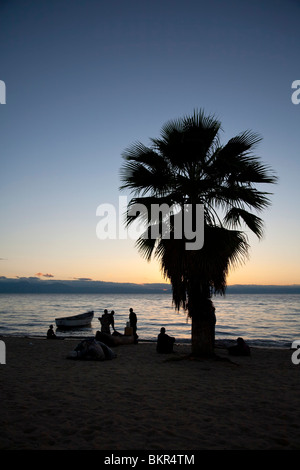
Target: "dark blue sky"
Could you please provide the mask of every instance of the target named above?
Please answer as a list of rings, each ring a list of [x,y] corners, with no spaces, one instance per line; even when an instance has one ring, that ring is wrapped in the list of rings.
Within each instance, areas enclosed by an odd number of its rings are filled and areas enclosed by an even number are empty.
[[[264,215],[266,222],[266,237],[259,245],[252,237],[251,261],[231,275],[232,283],[299,283],[300,254],[298,244],[299,222],[299,139],[300,105],[294,105],[291,100],[293,81],[299,79],[299,1],[228,1],[214,0],[207,2],[193,0],[127,1],[114,0],[107,2],[87,0],[0,1],[0,79],[6,83],[6,104],[0,106],[0,156],[1,160],[0,193],[1,201],[0,274],[8,276],[31,276],[37,273],[51,273],[57,278],[87,277],[109,281],[152,282],[161,280],[157,264],[148,265],[138,256],[132,240],[114,240],[100,241],[96,236],[96,208],[103,203],[118,204],[122,150],[138,139],[148,145],[150,137],[157,137],[163,124],[168,120],[193,112],[194,108],[203,108],[220,119],[223,126],[223,142],[242,131],[251,129],[264,137],[257,150],[262,159],[277,171],[280,181],[274,189],[273,206]]]

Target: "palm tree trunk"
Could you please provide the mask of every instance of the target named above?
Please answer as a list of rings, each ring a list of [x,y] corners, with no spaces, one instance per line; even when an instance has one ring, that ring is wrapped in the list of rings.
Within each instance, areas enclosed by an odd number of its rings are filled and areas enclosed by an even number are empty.
[[[212,321],[212,319],[205,315],[196,315],[192,317],[192,355],[195,356],[209,357],[214,355],[214,324]]]
[[[196,293],[194,288],[193,295],[189,294],[189,315],[192,319],[192,355],[195,356],[209,357],[214,355],[215,331],[215,322],[216,324],[215,310],[212,302],[210,299],[209,287],[200,295],[198,288]]]

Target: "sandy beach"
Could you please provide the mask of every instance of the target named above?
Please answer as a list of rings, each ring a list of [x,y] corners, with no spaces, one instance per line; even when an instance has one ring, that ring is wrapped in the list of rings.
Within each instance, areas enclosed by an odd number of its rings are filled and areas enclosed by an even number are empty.
[[[6,364],[0,364],[1,390],[0,449],[6,450],[134,450],[300,450],[300,420],[299,397],[300,367],[291,363],[291,350],[253,349],[251,357],[238,357],[227,360],[204,360],[186,359],[190,346],[175,344],[174,354],[162,355],[156,354],[155,343],[142,343],[115,347],[116,358],[109,361],[83,361],[67,359],[67,354],[77,346],[79,339],[51,340],[26,337],[3,337],[6,347]],[[221,359],[229,359],[226,349],[215,349]]]

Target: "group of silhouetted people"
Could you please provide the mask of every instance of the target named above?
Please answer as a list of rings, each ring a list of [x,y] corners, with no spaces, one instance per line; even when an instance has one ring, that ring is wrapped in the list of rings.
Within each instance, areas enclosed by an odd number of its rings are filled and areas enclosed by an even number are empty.
[[[103,314],[99,319],[101,326],[101,333],[108,334],[110,335],[111,334],[110,327],[110,325],[115,333],[114,318],[114,311],[112,310],[110,314],[109,314],[107,309],[105,309]]]
[[[103,314],[99,319],[101,326],[101,333],[110,335],[111,334],[110,327],[111,326],[113,330],[113,334],[117,335],[121,334],[117,332],[115,328],[114,321],[114,313],[113,309],[109,314],[107,309],[105,309]],[[138,338],[137,331],[137,316],[135,312],[130,307],[129,312],[129,325],[132,329],[132,335],[133,333],[135,343],[137,343]]]
[[[109,314],[107,309],[105,309],[103,315],[99,319],[101,326],[101,331],[97,332],[96,336],[111,335],[110,326],[113,330],[113,335],[121,335],[115,330],[114,317],[114,313],[113,309]],[[157,340],[156,351],[159,353],[172,353],[175,340],[175,338],[166,334],[166,330],[163,326],[158,335]],[[244,338],[238,337],[236,345],[227,348],[229,354],[236,356],[249,356],[251,353],[249,347],[243,339]],[[134,337],[134,341],[137,345],[138,340],[137,329],[137,316],[131,307],[129,310],[129,320],[128,324],[131,329],[132,327],[132,333]],[[47,339],[55,339],[58,337],[54,334],[53,325],[50,325],[47,334]],[[215,310],[213,305],[211,309],[212,325],[212,334],[214,339],[215,315]]]
[[[173,352],[173,346],[176,338],[168,336],[164,327],[162,327],[158,336],[157,341],[157,352],[162,353],[168,353]],[[113,334],[117,335],[121,334],[116,331],[114,323],[114,313],[113,309],[110,314],[106,308],[103,314],[99,319],[101,325],[101,329],[100,333],[97,332],[99,338],[102,334],[111,335],[110,326],[111,326],[113,330]],[[138,342],[137,327],[137,316],[131,307],[129,310],[129,327],[132,328],[132,333],[134,337],[134,342],[136,343]]]
[[[114,313],[113,309],[110,314],[106,308],[103,314],[99,319],[101,326],[101,331],[97,333],[99,338],[102,334],[111,335],[110,326],[111,326],[113,330],[113,334],[117,335],[121,334],[116,331],[114,323]],[[162,327],[158,336],[157,341],[157,352],[162,353],[168,353],[173,352],[173,346],[176,338],[168,336],[164,327]],[[134,342],[136,343],[138,342],[137,327],[137,316],[131,307],[129,310],[129,327],[132,328],[132,333],[134,337]]]

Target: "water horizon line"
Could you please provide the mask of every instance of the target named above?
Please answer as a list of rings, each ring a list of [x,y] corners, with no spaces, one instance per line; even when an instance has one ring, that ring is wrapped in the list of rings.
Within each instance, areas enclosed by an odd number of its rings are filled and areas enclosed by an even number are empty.
[[[88,278],[66,279],[41,279],[37,277],[23,277],[9,278],[5,276],[0,276],[0,294],[9,293],[59,293],[70,294],[75,293],[86,294],[90,293],[99,294],[139,294],[172,294],[172,288],[171,284],[165,283],[144,283],[122,282],[105,281],[93,280]],[[273,294],[277,293],[286,294],[300,294],[300,284],[228,284],[226,291],[227,294]]]

